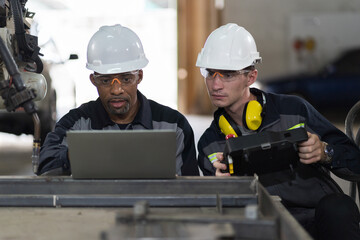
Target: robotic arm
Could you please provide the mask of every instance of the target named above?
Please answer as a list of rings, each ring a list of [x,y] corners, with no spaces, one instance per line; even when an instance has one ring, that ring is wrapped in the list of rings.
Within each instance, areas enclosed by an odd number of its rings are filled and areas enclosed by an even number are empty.
[[[0,0],[0,93],[3,100],[3,105],[10,113],[19,108],[23,108],[25,112],[32,116],[34,124],[34,135],[32,161],[34,174],[36,174],[38,170],[40,145],[40,122],[34,100],[42,100],[45,96],[47,88],[45,78],[41,74],[43,67],[40,57],[39,48],[37,44],[37,37],[27,34],[25,27],[29,27],[25,19],[27,17],[31,17],[35,14],[28,12],[25,8],[25,4],[27,0]]]

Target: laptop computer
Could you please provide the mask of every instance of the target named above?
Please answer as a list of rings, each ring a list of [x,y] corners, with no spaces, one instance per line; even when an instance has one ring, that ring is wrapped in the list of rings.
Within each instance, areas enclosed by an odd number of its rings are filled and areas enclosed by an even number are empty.
[[[176,170],[176,135],[175,131],[167,130],[87,130],[85,131],[79,130],[67,132],[67,139],[72,176],[75,179],[166,179],[175,178]]]

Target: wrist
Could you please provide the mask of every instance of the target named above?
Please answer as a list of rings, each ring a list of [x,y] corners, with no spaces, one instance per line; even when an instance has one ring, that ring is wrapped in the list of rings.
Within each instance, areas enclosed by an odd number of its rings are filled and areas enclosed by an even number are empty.
[[[332,146],[325,142],[323,142],[323,151],[324,155],[322,156],[324,156],[321,160],[320,162],[326,164],[330,164],[332,162],[334,154],[334,148],[333,150]]]

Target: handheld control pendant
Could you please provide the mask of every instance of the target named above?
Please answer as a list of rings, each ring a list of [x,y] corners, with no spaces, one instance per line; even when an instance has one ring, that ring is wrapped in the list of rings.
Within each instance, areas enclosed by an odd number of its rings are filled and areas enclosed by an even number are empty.
[[[235,138],[230,138],[226,140],[225,147],[223,154],[224,158],[228,163],[229,170],[233,167],[231,175],[241,176],[245,175],[250,176],[254,174],[260,175],[275,172],[287,170],[291,170],[296,167],[299,161],[299,157],[297,147],[297,143],[305,141],[308,139],[306,128],[297,128],[295,129],[276,132],[271,131],[267,131]]]

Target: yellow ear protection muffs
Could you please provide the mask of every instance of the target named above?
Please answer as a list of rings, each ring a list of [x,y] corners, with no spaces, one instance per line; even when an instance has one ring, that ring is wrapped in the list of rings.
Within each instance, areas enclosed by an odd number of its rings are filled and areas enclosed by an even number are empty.
[[[265,111],[266,100],[264,95],[262,93],[261,95],[262,101],[260,101],[264,104],[262,104],[258,101],[254,100],[250,101],[245,105],[243,115],[243,124],[245,128],[255,131],[261,126],[263,117],[264,117]],[[241,132],[237,126],[237,125],[226,112],[224,114],[220,116],[219,121],[219,126],[222,132],[225,136],[232,135],[236,137],[241,136]]]
[[[260,94],[262,95],[257,95],[257,100],[260,100],[258,101],[254,100],[250,101],[245,105],[243,115],[243,124],[245,128],[255,131],[261,126],[263,117],[264,117],[265,113],[266,99],[263,93]]]
[[[225,111],[224,114],[220,116],[219,121],[219,126],[222,133],[226,136],[232,135],[235,137],[241,136],[242,135],[236,124],[228,114]]]
[[[257,101],[255,100],[254,100],[247,102],[244,108],[243,119],[243,124],[246,128],[254,131],[258,129],[261,125],[262,121],[263,109],[262,105]]]

